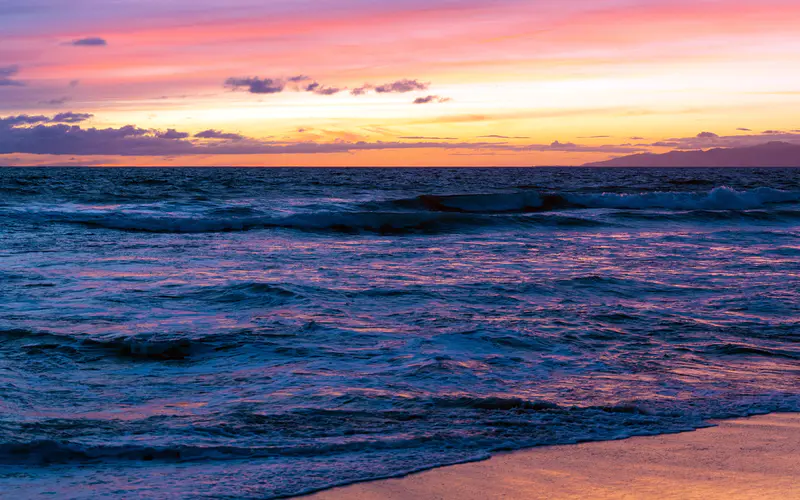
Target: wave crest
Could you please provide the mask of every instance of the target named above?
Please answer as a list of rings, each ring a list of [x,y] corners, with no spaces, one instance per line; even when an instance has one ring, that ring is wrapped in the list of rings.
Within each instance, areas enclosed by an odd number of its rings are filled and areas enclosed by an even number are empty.
[[[499,193],[463,195],[423,195],[415,198],[397,200],[392,203],[400,207],[427,211],[483,214],[500,213],[519,213],[542,212],[563,209],[584,209],[599,208],[622,209],[713,210],[745,210],[761,208],[774,204],[800,202],[800,192],[786,191],[763,187],[742,191],[723,186],[707,192],[598,193],[594,194],[568,193],[561,194],[557,193],[545,194],[533,192]]]
[[[722,186],[705,193],[677,192],[660,192],[629,194],[607,193],[598,194],[570,195],[568,198],[572,203],[590,208],[649,209],[687,210],[747,210],[761,208],[774,204],[796,202],[800,201],[800,192],[785,191],[762,187],[745,191],[739,191]]]

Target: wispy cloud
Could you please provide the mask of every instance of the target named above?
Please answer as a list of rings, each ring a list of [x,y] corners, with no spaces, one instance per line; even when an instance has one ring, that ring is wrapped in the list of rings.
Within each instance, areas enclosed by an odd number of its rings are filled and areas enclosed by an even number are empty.
[[[402,136],[397,139],[408,140],[459,140],[455,137],[440,137],[432,136],[434,137],[428,136]]]
[[[417,80],[404,79],[375,87],[375,92],[380,93],[406,93],[416,91],[421,91],[428,90],[431,84],[421,82]]]
[[[286,81],[279,79],[251,77],[237,78],[232,77],[226,80],[225,85],[235,90],[244,90],[253,94],[274,94],[283,92],[286,87]]]
[[[70,41],[69,45],[80,47],[103,47],[108,45],[108,43],[105,39],[98,37],[88,37]]]
[[[786,132],[775,130],[767,130],[760,134],[756,133],[736,135],[724,136],[709,132],[702,132],[694,137],[673,138],[655,142],[647,145],[648,146],[660,148],[668,148],[678,150],[689,150],[719,148],[732,148],[745,147],[759,145],[769,142],[781,142],[800,143],[800,133],[794,132]]]
[[[422,82],[415,79],[402,79],[396,81],[378,85],[368,83],[351,90],[351,94],[357,96],[363,95],[371,91],[381,94],[390,93],[405,93],[417,91],[424,91],[430,89],[430,83]]]
[[[715,133],[709,132],[704,132],[706,131],[699,133],[696,137],[699,139],[715,139],[719,138],[719,135]]]
[[[483,135],[485,136],[480,136],[477,138],[483,138],[502,139],[528,139],[531,137],[519,136],[514,136],[494,135]]]
[[[311,92],[320,95],[334,95],[339,93],[345,90],[337,87],[330,87],[324,86],[316,81],[305,86],[304,90],[307,92]]]
[[[60,113],[54,116],[51,122],[56,123],[79,123],[90,119],[95,115],[88,113],[81,113],[68,112],[64,113]]]
[[[48,123],[79,123],[91,119],[94,115],[87,113],[81,113],[67,112],[65,113],[60,113],[52,117],[41,115],[19,115],[0,118],[0,132],[11,127],[15,127],[21,125],[28,125]]]
[[[61,106],[65,104],[71,100],[71,98],[67,96],[63,97],[41,101],[40,100],[40,104],[51,106]]]
[[[323,84],[306,75],[300,75],[283,78],[237,77],[228,78],[224,85],[235,91],[244,91],[254,94],[277,94],[285,91],[306,92],[324,96],[335,95],[348,90],[347,87]],[[350,94],[354,96],[360,96],[372,91],[378,94],[403,93],[428,90],[431,84],[412,79],[404,79],[379,85],[371,84],[365,84],[354,89],[350,89]],[[452,99],[433,95],[417,98],[413,104],[443,103]]]
[[[184,132],[180,132],[174,129],[168,129],[163,132],[156,132],[156,136],[163,139],[180,140],[189,138],[191,134]]]
[[[312,81],[311,77],[304,75],[298,75],[285,78],[233,77],[226,80],[225,85],[235,90],[242,90],[254,94],[277,94],[289,90],[314,93],[320,95],[333,95],[339,93],[346,89],[333,86],[324,85],[316,81]]]
[[[516,150],[545,152],[549,151],[581,153],[607,153],[612,154],[640,152],[645,150],[641,147],[622,145],[602,145],[598,146],[588,145],[581,145],[570,142],[565,142],[555,141],[549,144],[521,146]]]
[[[18,115],[16,116],[11,116],[0,118],[0,132],[4,129],[21,125],[26,125],[42,123],[50,123],[51,118],[41,115]]]
[[[24,83],[20,81],[13,78],[19,73],[20,69],[18,65],[12,65],[10,66],[0,67],[0,87],[20,86],[24,86]]]
[[[210,129],[198,133],[193,136],[196,138],[202,139],[225,140],[232,140],[236,141],[241,140],[245,138],[243,135],[235,133],[227,133],[216,130]]]
[[[430,96],[422,97],[418,98],[413,101],[414,104],[419,104],[440,103],[444,103],[452,100],[450,98],[442,97],[434,95],[428,95]]]

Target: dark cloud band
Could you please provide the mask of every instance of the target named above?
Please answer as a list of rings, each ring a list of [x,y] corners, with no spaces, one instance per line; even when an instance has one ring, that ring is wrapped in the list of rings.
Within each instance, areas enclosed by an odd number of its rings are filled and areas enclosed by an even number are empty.
[[[74,40],[68,44],[77,47],[103,47],[109,45],[105,39],[98,37],[88,37]]]
[[[12,154],[16,153],[61,155],[158,156],[212,154],[236,155],[301,154],[326,154],[362,151],[413,149],[431,149],[481,151],[506,151],[510,152],[543,151],[626,153],[642,151],[641,148],[621,146],[584,146],[556,141],[551,144],[512,145],[504,142],[441,142],[453,138],[414,138],[415,142],[353,141],[337,141],[330,143],[302,142],[282,142],[259,140],[217,130],[207,130],[196,134],[190,138],[188,133],[170,129],[163,131],[143,129],[133,125],[107,129],[83,128],[75,123],[87,119],[92,115],[76,113],[63,113],[52,117],[23,115],[0,118],[0,154]]]
[[[443,103],[448,102],[452,99],[433,95],[428,95],[430,96],[422,97],[418,98],[413,101],[414,104],[422,104],[439,103]]]

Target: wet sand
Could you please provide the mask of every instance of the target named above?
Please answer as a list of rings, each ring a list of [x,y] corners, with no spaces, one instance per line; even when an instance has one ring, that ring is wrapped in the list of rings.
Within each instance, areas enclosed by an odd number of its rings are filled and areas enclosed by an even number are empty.
[[[716,422],[719,426],[681,434],[631,438],[626,440],[540,448],[495,456],[487,461],[442,468],[401,478],[364,483],[331,490],[307,497],[317,500],[393,500],[444,499],[467,500],[504,499],[701,499],[705,500],[774,499],[800,499],[800,414],[785,413]]]

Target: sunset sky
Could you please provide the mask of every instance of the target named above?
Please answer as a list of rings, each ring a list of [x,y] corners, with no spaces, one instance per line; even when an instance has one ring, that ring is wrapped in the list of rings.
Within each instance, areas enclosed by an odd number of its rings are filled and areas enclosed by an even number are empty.
[[[796,0],[403,0],[158,0],[0,0],[0,165],[575,165],[638,152],[757,144],[777,140],[800,143],[800,3]]]

